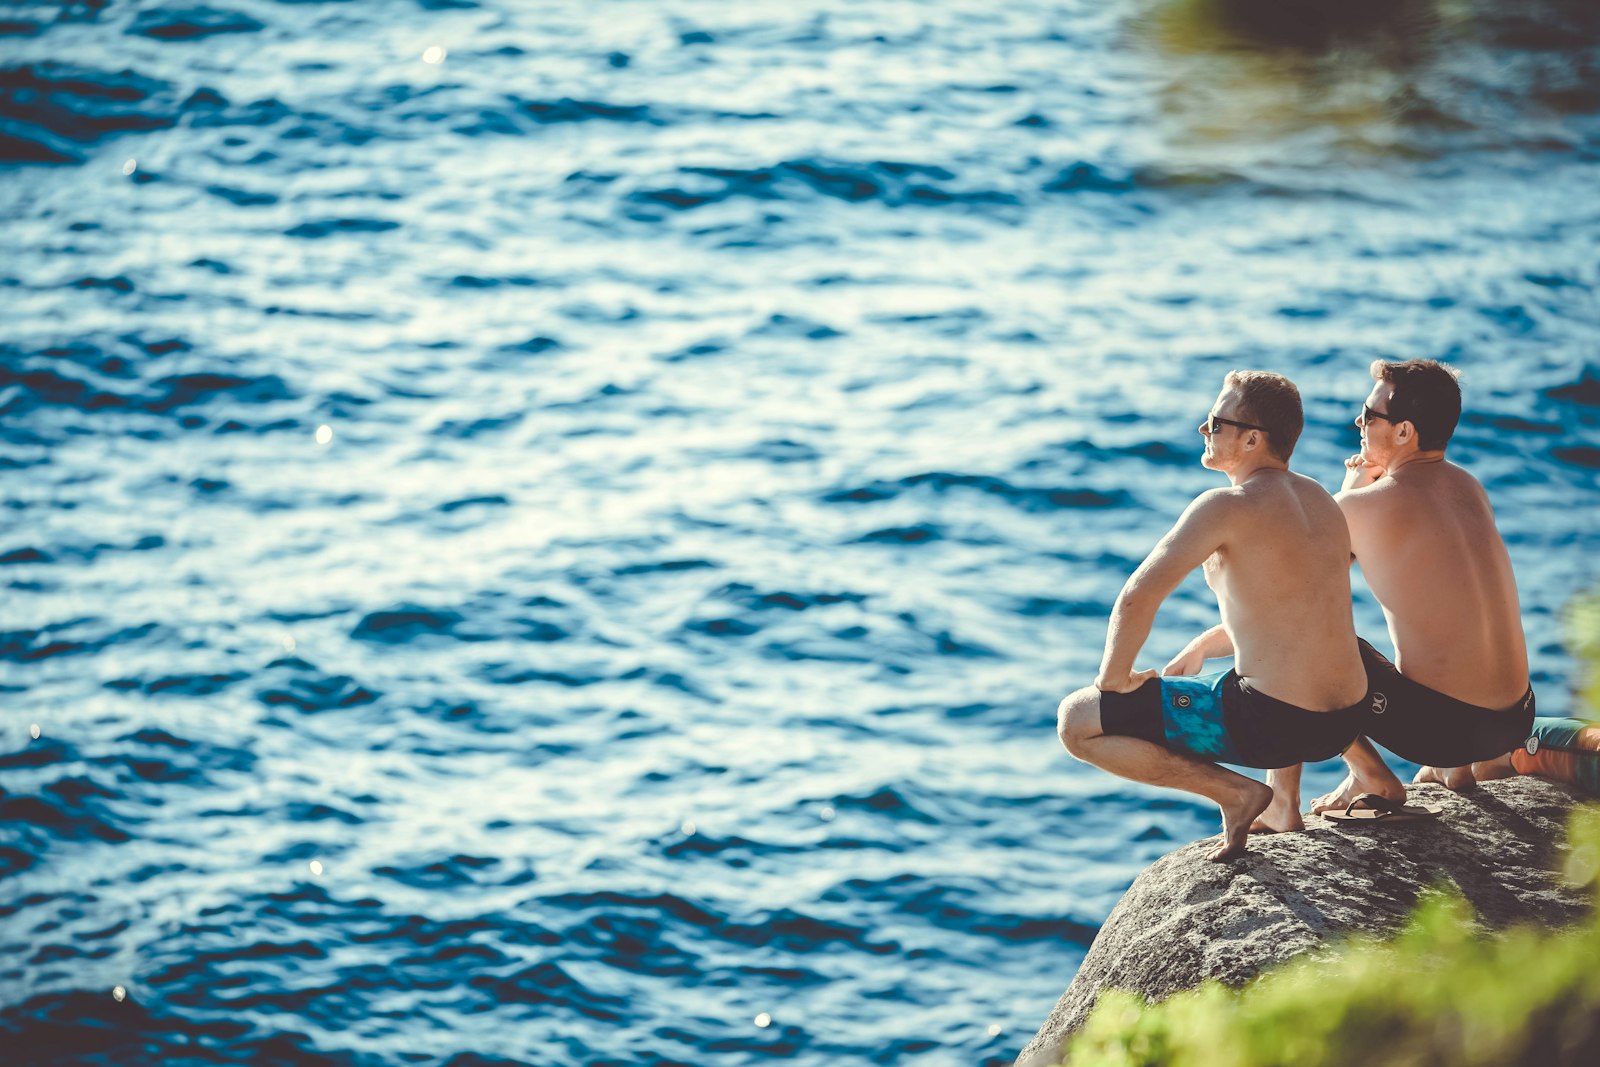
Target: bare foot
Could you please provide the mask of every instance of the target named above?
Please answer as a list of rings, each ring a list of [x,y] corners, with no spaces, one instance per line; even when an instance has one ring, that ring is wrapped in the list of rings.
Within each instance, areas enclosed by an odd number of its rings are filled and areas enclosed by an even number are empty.
[[[1405,785],[1385,767],[1385,775],[1381,777],[1369,774],[1358,774],[1352,770],[1337,789],[1314,800],[1311,805],[1311,812],[1316,813],[1332,810],[1343,811],[1357,797],[1366,793],[1375,793],[1388,799],[1403,803],[1406,799]]]
[[[1274,793],[1273,799],[1266,809],[1250,825],[1250,833],[1274,833],[1302,831],[1306,828],[1296,799]]]
[[[1246,853],[1246,844],[1251,824],[1267,809],[1273,798],[1273,791],[1264,784],[1246,779],[1234,799],[1221,806],[1223,822],[1223,843],[1208,855],[1207,859],[1213,862],[1224,862],[1238,857]]]
[[[1440,784],[1453,791],[1460,792],[1474,787],[1476,783],[1472,764],[1462,767],[1448,768],[1422,767],[1412,781],[1416,784],[1425,783],[1435,783]]]
[[[1519,773],[1512,764],[1511,753],[1493,760],[1476,762],[1471,765],[1471,771],[1475,780],[1481,782],[1515,776]]]

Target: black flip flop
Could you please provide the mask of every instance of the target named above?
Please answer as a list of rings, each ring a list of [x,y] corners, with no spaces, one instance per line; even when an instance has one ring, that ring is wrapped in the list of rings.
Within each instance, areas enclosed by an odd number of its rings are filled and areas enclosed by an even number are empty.
[[[1354,798],[1342,812],[1328,811],[1320,813],[1323,818],[1335,821],[1372,823],[1420,820],[1436,818],[1443,809],[1439,806],[1408,805],[1401,801],[1395,801],[1375,793],[1365,793]]]

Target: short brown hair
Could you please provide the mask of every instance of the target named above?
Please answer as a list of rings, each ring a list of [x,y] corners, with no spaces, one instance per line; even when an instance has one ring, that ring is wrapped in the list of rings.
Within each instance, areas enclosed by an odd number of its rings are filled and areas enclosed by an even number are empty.
[[[1226,376],[1224,386],[1238,390],[1244,420],[1258,424],[1266,430],[1269,452],[1286,463],[1290,458],[1304,425],[1304,415],[1299,391],[1292,381],[1282,375],[1264,371],[1232,371]]]
[[[1453,368],[1432,359],[1414,359],[1391,363],[1376,359],[1371,365],[1370,372],[1373,380],[1391,383],[1394,389],[1387,414],[1395,420],[1411,421],[1417,429],[1419,449],[1426,451],[1445,449],[1459,420],[1462,405],[1458,374]]]

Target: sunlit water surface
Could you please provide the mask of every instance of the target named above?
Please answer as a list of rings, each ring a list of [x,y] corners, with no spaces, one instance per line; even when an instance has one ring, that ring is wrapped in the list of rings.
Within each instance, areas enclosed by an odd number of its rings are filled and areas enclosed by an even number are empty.
[[[1052,733],[1056,700],[1091,677],[1117,588],[1191,496],[1212,485],[1194,430],[1229,367],[1276,368],[1300,382],[1309,417],[1296,468],[1336,486],[1373,357],[1441,356],[1464,370],[1468,410],[1451,452],[1488,485],[1517,567],[1540,707],[1561,711],[1574,678],[1559,619],[1571,595],[1597,581],[1600,450],[1600,76],[1593,5],[1410,4],[1368,26],[1263,26],[1214,4],[1052,3],[284,3],[218,0],[218,6],[99,2],[9,5],[0,24],[0,264],[4,720],[0,776],[0,1041],[24,1062],[432,1064],[1007,1064],[1045,1015],[1122,889],[1155,856],[1217,829],[1214,807],[1071,763]],[[1144,664],[1155,667],[1216,614],[1198,575],[1164,609]],[[1381,615],[1358,587],[1358,627],[1386,648]],[[1329,763],[1307,774],[1308,796],[1334,784]]]

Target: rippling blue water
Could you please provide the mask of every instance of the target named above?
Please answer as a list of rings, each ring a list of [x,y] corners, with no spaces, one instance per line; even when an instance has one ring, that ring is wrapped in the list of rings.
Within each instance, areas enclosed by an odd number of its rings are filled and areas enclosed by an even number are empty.
[[[1308,400],[1297,468],[1335,485],[1373,356],[1442,356],[1465,371],[1468,409],[1453,451],[1489,485],[1518,570],[1540,706],[1560,710],[1572,676],[1559,615],[1597,576],[1600,451],[1600,22],[1589,3],[1407,6],[1331,29],[1202,3],[807,3],[217,2],[13,4],[0,13],[0,308],[4,734],[0,747],[0,1025],[9,1057],[35,1062],[746,1064],[777,1057],[837,1065],[1007,1063],[1054,1002],[1122,888],[1156,855],[1216,829],[1211,806],[1072,764],[1052,735],[1055,700],[1092,676],[1115,591],[1190,496],[1209,486],[1194,429],[1229,367],[1289,372]],[[1156,666],[1215,611],[1197,576],[1162,613],[1147,659]],[[1377,607],[1358,590],[1359,628],[1386,646]]]

